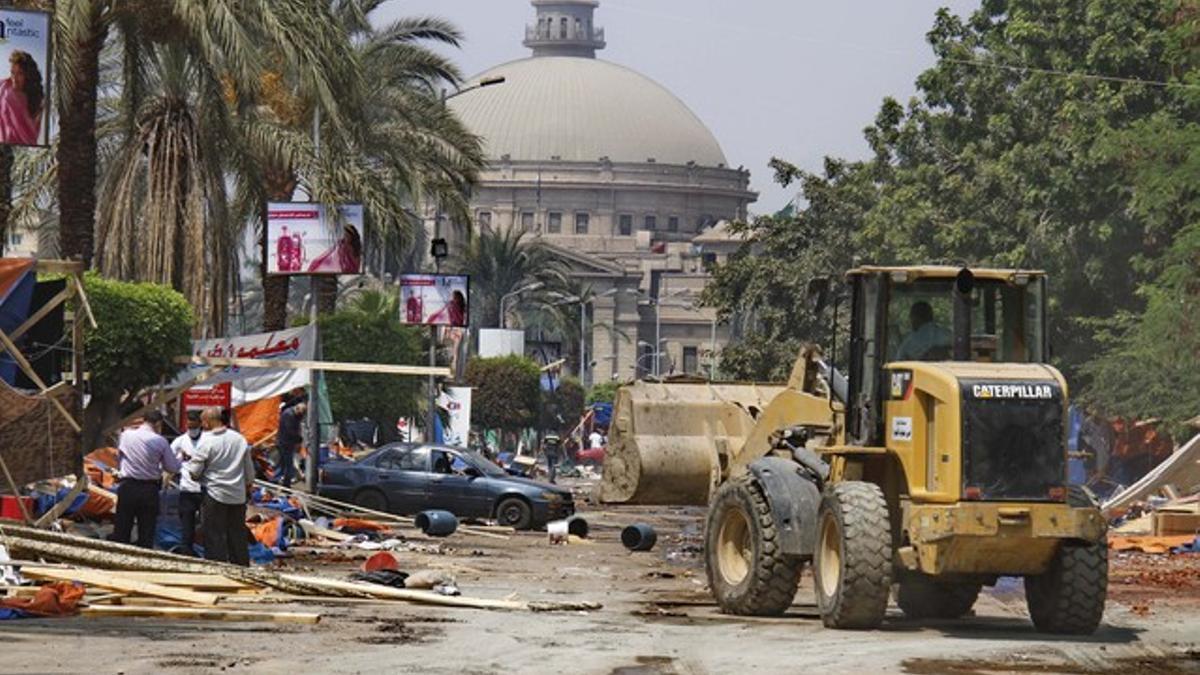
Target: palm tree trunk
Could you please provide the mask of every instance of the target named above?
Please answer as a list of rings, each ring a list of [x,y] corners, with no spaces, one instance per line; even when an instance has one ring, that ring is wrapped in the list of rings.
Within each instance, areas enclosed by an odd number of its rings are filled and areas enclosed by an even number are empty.
[[[10,217],[12,206],[11,202],[13,189],[12,176],[14,161],[14,151],[11,145],[0,146],[0,256],[6,249],[10,231]]]
[[[290,277],[285,275],[267,275],[269,255],[267,243],[266,206],[264,208],[260,237],[261,265],[261,275],[263,286],[263,332],[282,330],[287,327],[287,305],[290,288]],[[270,166],[264,173],[264,177],[268,199],[272,201],[289,201],[296,186],[296,178],[293,171]]]
[[[338,278],[335,276],[321,276],[315,278],[315,284],[317,295],[317,303],[318,313],[323,315],[335,313],[336,309],[338,290]]]
[[[109,30],[101,15],[103,3],[92,0],[75,0],[88,3],[88,27],[76,38],[74,72],[77,78],[66,95],[60,98],[58,159],[60,219],[59,243],[60,253],[64,258],[81,260],[89,267],[93,258],[97,172],[96,120],[99,56]]]

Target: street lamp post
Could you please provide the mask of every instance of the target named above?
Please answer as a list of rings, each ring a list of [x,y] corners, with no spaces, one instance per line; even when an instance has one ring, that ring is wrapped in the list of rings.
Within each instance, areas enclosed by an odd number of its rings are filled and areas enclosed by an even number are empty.
[[[499,305],[500,315],[500,329],[506,329],[507,325],[507,317],[506,304],[509,298],[516,297],[523,293],[539,289],[545,286],[543,282],[534,282],[528,285],[501,296]]]

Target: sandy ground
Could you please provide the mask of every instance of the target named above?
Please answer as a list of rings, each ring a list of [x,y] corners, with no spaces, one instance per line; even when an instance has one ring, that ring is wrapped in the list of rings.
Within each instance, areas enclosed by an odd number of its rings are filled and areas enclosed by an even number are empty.
[[[882,630],[863,632],[830,631],[821,627],[812,598],[811,578],[806,574],[792,610],[782,619],[748,619],[719,615],[707,594],[700,552],[701,509],[606,507],[583,512],[592,524],[592,542],[550,546],[545,534],[522,534],[505,542],[454,535],[440,553],[406,552],[398,554],[404,569],[440,568],[454,572],[464,593],[479,597],[600,601],[605,607],[594,612],[536,614],[440,608],[377,602],[289,605],[280,608],[323,612],[316,626],[125,619],[24,620],[0,623],[0,673],[190,673],[194,672],[299,673],[553,673],[606,674],[863,672],[948,673],[1200,673],[1200,556],[1114,556],[1112,590],[1104,625],[1096,635],[1081,639],[1038,635],[1028,622],[1020,583],[1009,579],[982,594],[973,617],[955,622],[908,622],[893,607]],[[628,554],[619,544],[619,526],[638,521],[653,523],[660,540],[652,552]],[[299,553],[287,567],[341,576],[356,568],[353,559],[325,563]]]

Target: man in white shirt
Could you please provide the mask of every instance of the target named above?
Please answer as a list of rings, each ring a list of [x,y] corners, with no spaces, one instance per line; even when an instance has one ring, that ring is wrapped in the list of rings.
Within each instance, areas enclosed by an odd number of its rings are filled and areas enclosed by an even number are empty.
[[[604,447],[604,438],[598,429],[594,429],[589,436],[589,449],[596,449]]]
[[[181,525],[181,545],[184,555],[195,556],[194,541],[196,528],[203,501],[203,487],[185,471],[181,471],[179,475],[180,494],[179,501],[179,510]],[[188,410],[186,418],[186,433],[177,436],[171,443],[171,448],[182,465],[186,464],[195,453],[202,438],[202,428],[200,410]]]
[[[204,410],[200,417],[205,431],[195,451],[184,468],[191,478],[205,486],[202,515],[206,559],[232,563],[243,566],[249,566],[248,534],[245,524],[246,506],[255,478],[253,461],[248,443],[241,434],[224,426],[221,408],[213,407]]]

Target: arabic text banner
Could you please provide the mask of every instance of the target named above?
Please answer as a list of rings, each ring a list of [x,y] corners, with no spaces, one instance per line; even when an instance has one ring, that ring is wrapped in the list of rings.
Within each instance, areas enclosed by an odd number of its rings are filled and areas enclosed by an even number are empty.
[[[469,278],[464,275],[443,275],[409,274],[400,276],[400,300],[401,322],[407,324],[464,327],[468,322]]]
[[[326,274],[362,274],[364,216],[362,204],[348,204],[335,207],[312,203],[290,202],[268,203],[267,218],[267,246],[268,274],[285,275]]]
[[[193,354],[200,357],[247,358],[266,360],[313,360],[315,355],[315,326],[307,326],[277,332],[199,341],[193,342]],[[306,369],[243,368],[229,367],[205,380],[204,385],[232,383],[231,404],[235,406],[284,393],[294,388],[307,386],[310,382],[310,371]],[[181,384],[198,371],[204,370],[206,366],[193,364],[176,379],[176,384]]]

